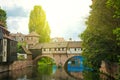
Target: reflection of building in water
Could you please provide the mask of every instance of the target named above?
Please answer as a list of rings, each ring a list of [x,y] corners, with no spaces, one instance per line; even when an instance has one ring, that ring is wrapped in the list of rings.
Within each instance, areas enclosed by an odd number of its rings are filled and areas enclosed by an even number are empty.
[[[76,79],[72,77],[74,76],[72,76],[68,74],[67,74],[65,70],[61,68],[62,69],[57,69],[57,70],[53,76],[53,79],[56,80],[76,80]],[[79,80],[80,80],[80,79],[79,78]]]
[[[7,80],[8,80],[9,74],[9,72],[3,72],[1,73],[0,74],[0,80],[4,80],[2,79]]]
[[[83,63],[83,57],[79,56],[76,56],[72,58],[68,61],[67,68],[67,70],[70,72],[82,72],[84,68]]]
[[[72,65],[75,66],[79,66],[80,64],[80,59],[76,58],[72,58],[71,61],[71,67]]]
[[[10,76],[11,80],[27,80],[32,77],[32,67],[27,68],[23,69],[22,69],[10,71],[9,74],[9,78]]]

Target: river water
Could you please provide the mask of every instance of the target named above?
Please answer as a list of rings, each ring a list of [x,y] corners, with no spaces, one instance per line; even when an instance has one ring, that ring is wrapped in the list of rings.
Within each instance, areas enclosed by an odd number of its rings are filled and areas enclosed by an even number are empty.
[[[99,77],[102,76],[94,72],[87,72],[89,71],[85,72],[82,72],[80,68],[80,71],[73,71],[76,69],[72,70],[73,69],[69,70],[62,68],[58,68],[54,65],[43,65],[45,66],[31,67],[27,68],[18,70],[11,71],[2,73],[0,73],[0,80],[114,80],[114,79],[101,75],[104,77],[102,78]]]

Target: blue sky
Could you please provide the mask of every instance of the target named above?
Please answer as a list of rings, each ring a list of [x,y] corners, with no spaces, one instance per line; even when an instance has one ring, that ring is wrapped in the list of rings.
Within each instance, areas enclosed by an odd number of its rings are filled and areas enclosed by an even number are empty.
[[[8,29],[11,33],[15,33],[20,32],[24,34],[28,34],[29,33],[28,29],[29,15],[31,10],[33,9],[34,5],[41,5],[45,12],[46,12],[47,20],[49,23],[51,30],[51,37],[63,37],[68,40],[70,38],[72,38],[74,40],[80,40],[78,36],[80,34],[84,31],[86,27],[85,22],[87,18],[89,15],[90,8],[89,7],[91,4],[91,0],[0,0],[0,5],[2,9],[6,10],[7,14],[7,23]]]

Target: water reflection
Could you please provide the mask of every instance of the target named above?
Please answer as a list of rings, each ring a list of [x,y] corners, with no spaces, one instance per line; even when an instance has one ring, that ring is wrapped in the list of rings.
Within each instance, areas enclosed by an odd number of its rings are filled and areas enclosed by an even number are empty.
[[[81,56],[75,56],[71,58],[66,62],[65,67],[65,69],[67,73],[68,74],[74,78],[78,80],[116,80],[110,76],[104,74],[93,70],[93,69],[88,67],[84,65],[83,66],[83,62],[84,58]]]
[[[59,69],[54,65],[46,65],[42,66],[36,67],[31,67],[19,70],[10,71],[8,72],[0,73],[0,80],[115,80],[110,77],[102,74],[101,75],[98,73],[91,71],[75,72],[68,72],[66,68],[66,70],[63,68],[59,68]],[[101,76],[104,76],[104,78],[101,78]]]
[[[43,80],[77,80],[73,78],[67,74],[63,68],[59,68],[59,69],[54,65],[43,65],[45,66],[41,65],[43,66],[39,66],[37,71],[39,71],[37,73],[39,74],[36,74],[40,76],[35,80],[40,80],[38,79]]]

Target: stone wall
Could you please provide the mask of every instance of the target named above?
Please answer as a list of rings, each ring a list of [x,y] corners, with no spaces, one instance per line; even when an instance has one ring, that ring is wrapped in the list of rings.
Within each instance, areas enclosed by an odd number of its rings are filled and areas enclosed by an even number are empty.
[[[32,61],[29,61],[25,60],[26,61],[16,61],[12,63],[9,67],[9,70],[13,70],[22,69],[26,67],[32,66],[32,64],[33,66]]]

